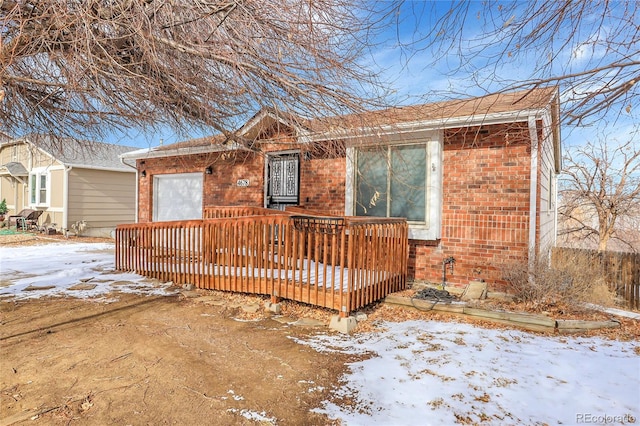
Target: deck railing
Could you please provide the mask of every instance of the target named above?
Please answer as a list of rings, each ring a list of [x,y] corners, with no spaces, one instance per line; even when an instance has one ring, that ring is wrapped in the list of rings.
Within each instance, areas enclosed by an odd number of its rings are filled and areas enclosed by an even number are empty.
[[[248,206],[208,206],[203,209],[203,219],[211,219],[232,217],[276,215],[286,214],[283,211],[272,209]]]
[[[269,295],[275,298],[284,298],[336,310],[344,315],[386,297],[389,293],[404,289],[406,284],[408,249],[408,234],[406,220],[345,217],[340,218],[302,217],[279,211],[243,208],[207,208],[204,215],[213,219],[121,225],[116,229],[116,269],[140,274],[179,284],[192,283],[200,288]]]

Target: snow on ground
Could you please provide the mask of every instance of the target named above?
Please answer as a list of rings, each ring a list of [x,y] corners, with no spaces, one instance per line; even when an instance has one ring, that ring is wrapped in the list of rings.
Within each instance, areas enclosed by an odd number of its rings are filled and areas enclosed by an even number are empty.
[[[515,425],[524,424],[633,424],[640,416],[640,341],[618,342],[599,338],[545,337],[518,331],[486,329],[462,323],[427,321],[408,321],[399,323],[384,322],[380,325],[385,331],[350,335],[322,334],[298,342],[320,351],[336,351],[363,355],[363,360],[352,363],[332,397],[316,410],[341,421],[345,425],[426,425],[483,424]],[[105,297],[113,290],[151,294],[166,294],[167,285],[134,274],[114,272],[114,244],[62,243],[19,247],[0,247],[0,298],[14,297],[20,299],[48,296]],[[253,421],[278,424],[266,414],[243,409],[242,415]]]
[[[367,359],[351,364],[340,388],[333,392],[334,397],[317,410],[341,421],[346,425],[439,425],[466,424],[533,425],[552,424],[627,424],[636,422],[640,414],[640,342],[619,342],[597,338],[545,337],[512,330],[485,329],[462,323],[427,321],[407,321],[399,323],[382,322],[383,332],[357,334],[352,336],[320,335],[301,343],[310,345],[318,351],[337,351],[358,354],[368,354]]]
[[[13,296],[17,299],[25,299],[49,296],[69,296],[81,298],[94,298],[104,296],[115,290],[127,293],[166,294],[167,285],[132,273],[119,273],[114,270],[114,243],[55,243],[50,244],[10,247],[0,247],[0,298]]]
[[[319,411],[350,425],[450,425],[459,422],[463,424],[612,424],[634,423],[640,414],[640,365],[639,342],[620,342],[594,338],[544,337],[517,331],[485,329],[462,323],[427,321],[408,321],[399,323],[382,323],[386,331],[349,336],[319,335],[305,343],[320,351],[336,351],[369,355],[368,359],[350,364],[350,373],[343,377],[343,385],[333,392],[336,399],[325,402]]]

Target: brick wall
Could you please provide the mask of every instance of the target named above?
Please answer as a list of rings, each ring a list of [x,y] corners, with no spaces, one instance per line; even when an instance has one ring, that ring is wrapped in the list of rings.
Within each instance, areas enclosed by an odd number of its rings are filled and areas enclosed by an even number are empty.
[[[442,282],[442,260],[452,255],[456,259],[453,276],[447,270],[447,282],[466,284],[472,279],[481,278],[493,284],[493,288],[502,286],[500,265],[511,262],[525,260],[528,252],[530,172],[531,160],[528,128],[525,122],[519,125],[498,125],[467,129],[452,129],[445,131],[443,188],[442,239],[438,246],[428,242],[412,242],[410,249],[410,269],[415,278],[429,281]]]
[[[300,204],[305,207],[310,209],[345,212],[345,197],[346,163],[344,157],[334,158],[312,158],[301,162]]]
[[[243,205],[263,207],[264,171],[264,157],[259,154],[240,152],[239,154],[227,153],[212,163],[212,175],[205,175],[203,186],[204,191],[202,203],[206,206],[239,206]],[[236,182],[241,179],[250,181],[248,187],[239,187]]]
[[[188,173],[203,173],[203,205],[236,206],[241,205],[262,206],[263,201],[264,169],[264,157],[259,154],[240,152],[226,152],[156,158],[138,160],[138,170],[146,170],[146,177],[139,176],[139,194],[138,217],[139,222],[148,222],[152,220],[153,196],[153,176],[163,174]],[[237,187],[237,179],[249,179],[249,187]],[[205,170],[209,165],[212,170],[212,174],[206,174]]]
[[[153,176],[160,174],[190,173],[197,172],[203,174],[203,205],[232,206],[244,205],[262,207],[264,203],[264,174],[266,153],[295,148],[290,143],[286,145],[280,144],[262,144],[261,153],[233,152],[201,154],[139,160],[138,169],[146,171],[146,177],[139,178],[139,223],[152,221],[153,191]],[[311,209],[344,211],[344,205],[346,165],[344,158],[310,151],[302,151],[300,162],[300,205]],[[247,188],[237,186],[237,179],[247,179],[250,183]],[[212,166],[212,175],[204,174],[206,166]]]

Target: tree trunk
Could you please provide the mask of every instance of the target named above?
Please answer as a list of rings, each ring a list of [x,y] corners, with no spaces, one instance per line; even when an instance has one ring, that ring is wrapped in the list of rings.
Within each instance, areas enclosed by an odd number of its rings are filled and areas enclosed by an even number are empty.
[[[598,252],[603,252],[607,250],[608,240],[609,242],[611,231],[608,229],[600,233],[599,239]]]

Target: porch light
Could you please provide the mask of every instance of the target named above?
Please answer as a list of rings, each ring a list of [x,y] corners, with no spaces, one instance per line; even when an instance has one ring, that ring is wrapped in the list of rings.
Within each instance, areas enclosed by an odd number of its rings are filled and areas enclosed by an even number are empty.
[[[146,174],[146,170],[143,170],[141,173],[141,175],[143,178],[146,177],[147,173]]]
[[[206,167],[205,172],[206,174],[211,175],[212,173],[212,168],[213,167],[210,166]]]

